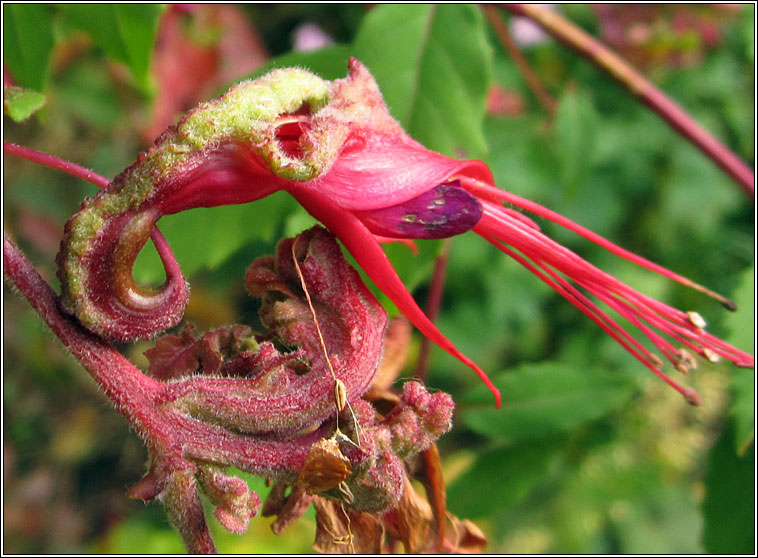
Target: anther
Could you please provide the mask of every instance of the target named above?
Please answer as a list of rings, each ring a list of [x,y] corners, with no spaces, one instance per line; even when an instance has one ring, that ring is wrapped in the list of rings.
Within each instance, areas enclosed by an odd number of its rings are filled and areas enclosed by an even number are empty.
[[[687,315],[691,324],[699,329],[704,329],[707,325],[707,323],[703,317],[699,313],[692,311],[687,311]]]
[[[685,349],[678,350],[679,362],[675,365],[678,370],[685,375],[689,373],[689,371],[697,368],[697,361],[691,353]]]
[[[702,353],[703,356],[708,360],[713,363],[716,363],[720,361],[720,356],[709,348],[703,348]]]
[[[702,400],[694,388],[688,387],[683,389],[682,393],[688,403],[694,406],[698,406],[702,404]]]

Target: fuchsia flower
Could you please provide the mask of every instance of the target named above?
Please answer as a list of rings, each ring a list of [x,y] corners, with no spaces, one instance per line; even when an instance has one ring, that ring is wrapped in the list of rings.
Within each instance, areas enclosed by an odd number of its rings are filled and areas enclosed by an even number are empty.
[[[544,235],[528,217],[504,204],[514,205],[563,225],[617,254],[663,275],[731,303],[684,278],[632,254],[547,209],[495,187],[491,171],[480,161],[458,161],[430,151],[409,137],[389,113],[374,80],[363,64],[352,58],[348,77],[329,83],[301,69],[279,69],[255,81],[240,84],[221,97],[195,108],[97,196],[88,200],[68,224],[58,259],[64,306],[92,330],[108,338],[123,341],[147,337],[180,321],[188,296],[188,288],[169,250],[160,242],[157,247],[166,267],[166,284],[154,291],[136,285],[130,269],[160,216],[196,207],[250,202],[280,190],[287,191],[338,238],[375,283],[426,337],[475,370],[500,401],[498,392],[481,369],[453,345],[422,312],[398,276],[379,244],[384,241],[449,237],[472,230],[518,261],[575,305],[646,366],[694,403],[699,399],[693,390],[679,385],[662,371],[663,361],[588,298],[591,294],[640,330],[662,355],[681,371],[694,366],[694,352],[712,361],[721,356],[740,366],[753,367],[753,357],[704,332],[705,321],[696,313],[679,311],[642,294],[600,270]]]

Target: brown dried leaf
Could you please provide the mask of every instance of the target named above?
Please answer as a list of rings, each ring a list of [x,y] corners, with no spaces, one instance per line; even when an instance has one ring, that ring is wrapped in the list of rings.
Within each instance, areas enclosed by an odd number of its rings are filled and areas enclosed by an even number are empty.
[[[452,532],[455,533],[456,542],[445,541],[445,547],[444,551],[450,553],[473,554],[481,554],[487,546],[488,540],[482,531],[470,520],[461,520],[454,516],[450,515],[449,519],[452,525]]]
[[[405,482],[405,488],[400,502],[394,513],[394,523],[397,533],[391,533],[401,540],[405,548],[405,552],[413,554],[418,553],[429,548],[431,542],[429,534],[433,524],[434,516],[428,502],[416,492],[407,476]]]
[[[288,484],[278,481],[273,484],[270,490],[261,511],[261,515],[264,517],[268,517],[278,515],[282,510],[287,500],[285,495]]]
[[[312,445],[298,480],[298,485],[302,486],[308,494],[320,493],[335,488],[343,482],[352,472],[349,461],[341,452],[336,440],[330,438],[320,440]]]
[[[364,554],[378,554],[381,550],[381,545],[383,537],[383,527],[377,518],[373,515],[345,510],[339,503],[320,497],[314,497],[313,501],[316,512],[316,539],[312,548],[320,553],[341,554],[349,553]]]
[[[423,474],[420,479],[424,485],[433,510],[436,522],[436,538],[435,542],[438,550],[441,550],[442,545],[446,537],[445,528],[445,518],[447,513],[445,484],[442,469],[440,455],[436,444],[434,444],[424,451],[421,455],[424,466]]]

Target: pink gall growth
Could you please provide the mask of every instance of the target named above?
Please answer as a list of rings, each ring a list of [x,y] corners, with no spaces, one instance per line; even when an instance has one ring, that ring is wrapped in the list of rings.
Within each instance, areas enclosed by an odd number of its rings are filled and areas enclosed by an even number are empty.
[[[187,209],[253,201],[280,190],[287,191],[338,238],[372,280],[425,336],[475,371],[500,401],[499,394],[484,372],[437,329],[417,305],[379,245],[382,241],[448,237],[472,230],[521,263],[586,314],[624,348],[693,403],[699,399],[692,389],[677,384],[663,369],[664,358],[679,370],[691,367],[694,353],[710,360],[719,356],[745,367],[754,367],[754,358],[705,332],[688,314],[661,303],[632,289],[544,235],[531,219],[509,206],[515,206],[556,222],[628,260],[709,295],[731,308],[733,303],[684,278],[619,247],[546,208],[495,187],[491,171],[481,161],[458,161],[430,151],[407,135],[391,117],[373,77],[358,60],[350,60],[348,77],[330,83],[299,69],[277,70],[255,81],[240,84],[219,98],[201,105],[159,137],[154,146],[96,197],[86,201],[69,223],[58,259],[64,306],[87,327],[105,337],[122,341],[150,336],[180,320],[189,291],[168,249],[159,251],[166,267],[167,284],[153,292],[134,284],[130,267],[159,216]],[[589,296],[603,303],[645,335],[652,347],[639,342]]]

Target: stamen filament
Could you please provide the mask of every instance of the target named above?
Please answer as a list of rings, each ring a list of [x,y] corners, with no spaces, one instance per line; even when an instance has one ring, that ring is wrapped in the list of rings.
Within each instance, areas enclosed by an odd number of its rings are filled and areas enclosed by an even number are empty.
[[[501,205],[502,200],[491,201],[487,199],[482,202],[484,212],[483,219],[472,229],[521,264],[578,308],[632,355],[679,392],[691,403],[697,404],[699,398],[694,389],[680,385],[661,370],[663,362],[579,290],[584,289],[617,313],[640,331],[675,368],[684,372],[693,367],[692,362],[664,336],[668,337],[710,360],[719,355],[725,356],[739,365],[752,365],[752,357],[705,332],[701,327],[706,323],[697,313],[685,313],[636,291],[616,278],[591,265],[573,252],[557,243],[523,220],[515,216],[515,212]]]
[[[455,176],[466,188],[472,190],[488,201],[509,203],[552,221],[568,229],[613,253],[636,264],[703,293],[717,300],[728,309],[733,311],[737,309],[736,304],[729,299],[709,289],[623,248],[563,216],[541,205],[504,190],[486,184],[478,180],[462,176]]]

